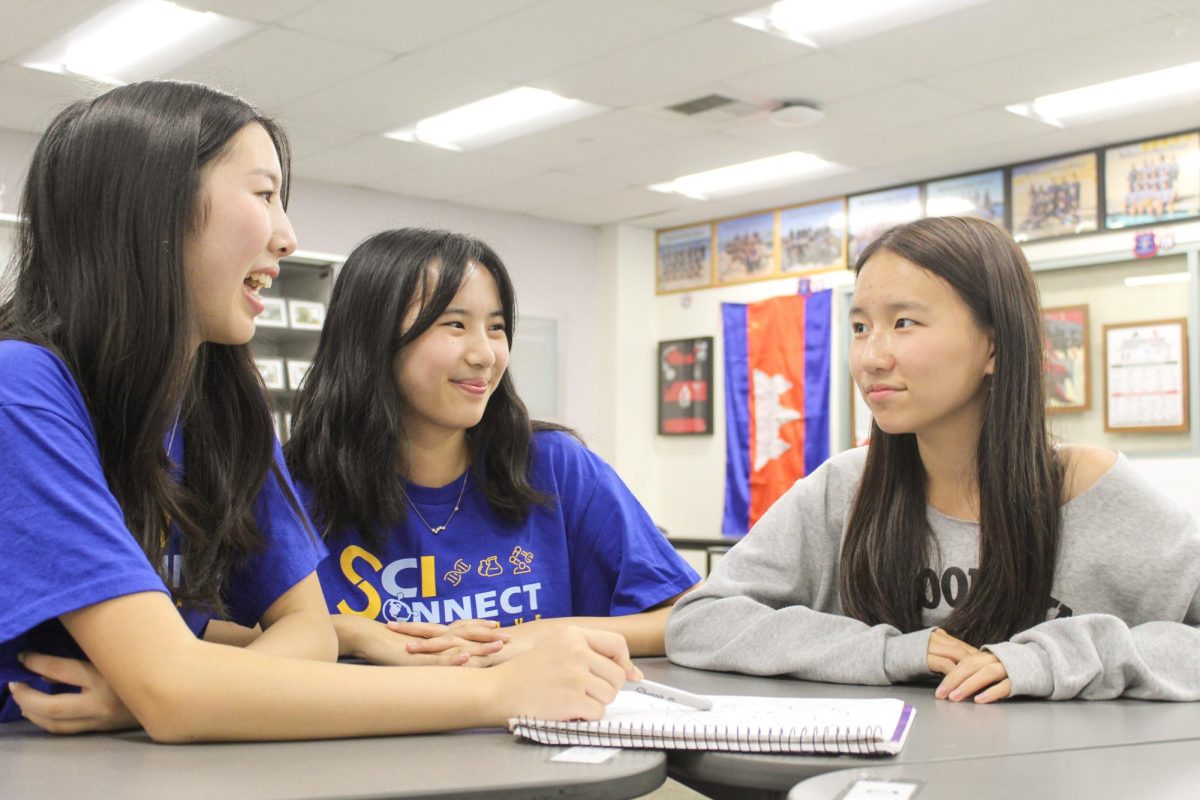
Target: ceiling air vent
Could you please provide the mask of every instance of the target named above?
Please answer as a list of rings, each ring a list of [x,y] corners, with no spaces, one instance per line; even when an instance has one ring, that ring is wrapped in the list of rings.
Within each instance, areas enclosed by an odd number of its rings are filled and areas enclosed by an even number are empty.
[[[666,110],[686,116],[713,121],[721,121],[741,118],[764,110],[759,105],[718,94],[710,94],[666,107]]]

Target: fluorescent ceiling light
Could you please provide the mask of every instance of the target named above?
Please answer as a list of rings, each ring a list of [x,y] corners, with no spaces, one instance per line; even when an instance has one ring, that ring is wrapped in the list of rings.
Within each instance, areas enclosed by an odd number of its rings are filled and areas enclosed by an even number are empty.
[[[1189,282],[1190,276],[1188,272],[1131,277],[1124,279],[1124,284],[1128,287],[1133,287],[1163,284]]]
[[[1010,112],[1042,121],[1057,127],[1082,124],[1200,100],[1200,61],[1039,97],[1031,102],[1007,106]]]
[[[715,196],[731,195],[793,182],[799,179],[830,175],[846,171],[845,167],[799,151],[792,151],[787,153],[684,176],[669,182],[648,186],[651,190],[664,193],[674,193],[700,200],[707,200]]]
[[[519,87],[419,121],[413,126],[384,134],[387,138],[423,143],[455,151],[475,149],[603,112],[604,107],[560,96],[552,92],[530,87]]]
[[[814,48],[831,46],[900,27],[967,7],[980,4],[990,0],[842,0],[838,3],[827,0],[784,0],[733,18],[734,22],[754,29],[783,37]]]
[[[23,59],[22,66],[62,74],[77,74],[116,84],[160,75],[207,51],[240,37],[257,28],[254,24],[213,13],[195,11],[164,0],[126,0],[107,8]]]

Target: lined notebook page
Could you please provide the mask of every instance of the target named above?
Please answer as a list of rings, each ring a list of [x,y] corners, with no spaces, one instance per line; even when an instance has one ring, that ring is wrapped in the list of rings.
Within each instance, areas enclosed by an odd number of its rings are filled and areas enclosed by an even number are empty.
[[[901,750],[915,710],[896,699],[835,699],[711,696],[715,707],[702,711],[622,690],[601,720],[593,722],[558,722],[521,717],[508,721],[513,733],[547,744],[613,746],[637,748],[719,750],[750,752],[802,753],[893,754]]]

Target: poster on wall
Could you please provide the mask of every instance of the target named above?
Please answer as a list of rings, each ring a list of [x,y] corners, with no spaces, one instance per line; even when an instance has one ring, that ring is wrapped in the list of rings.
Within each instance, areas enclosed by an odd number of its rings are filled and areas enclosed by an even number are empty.
[[[658,294],[709,286],[712,281],[712,225],[705,224],[657,232],[657,245],[656,284]]]
[[[1200,216],[1200,133],[1193,132],[1109,148],[1105,150],[1106,226],[1112,228],[1150,224]]]
[[[1104,358],[1106,373],[1105,414],[1105,430],[1112,432],[1164,432],[1188,430],[1187,338],[1185,318],[1147,322],[1111,324],[1104,325]]]
[[[1004,170],[998,169],[990,171],[929,182],[925,184],[925,217],[952,216],[966,216],[984,219],[1001,227],[1005,227]]]
[[[1098,227],[1098,198],[1097,157],[1095,151],[1013,167],[1011,172],[1012,232],[1016,241],[1031,241],[1056,236],[1095,231]]]
[[[1044,308],[1041,313],[1044,342],[1044,377],[1048,412],[1084,412],[1090,408],[1090,385],[1088,329],[1088,305]]]
[[[923,209],[919,185],[913,185],[855,196],[848,198],[848,254],[849,266],[853,267],[866,247],[883,233],[894,226],[922,218]]]
[[[713,430],[712,377],[713,336],[658,342],[658,434],[663,435],[692,435],[711,434]]]
[[[833,200],[780,210],[781,272],[791,274],[841,269],[846,266],[845,240],[846,214],[844,197]]]
[[[716,224],[717,284],[733,283],[765,277],[775,274],[776,253],[775,248],[775,212],[768,212],[750,216],[725,220]]]

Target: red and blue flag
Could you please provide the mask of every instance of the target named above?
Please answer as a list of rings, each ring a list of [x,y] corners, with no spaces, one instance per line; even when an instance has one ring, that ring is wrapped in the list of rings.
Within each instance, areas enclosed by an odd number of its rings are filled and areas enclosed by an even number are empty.
[[[727,458],[725,502],[722,531],[727,534],[745,533],[794,482],[817,468],[829,455],[830,353],[832,290],[775,298],[752,304],[723,303]]]

